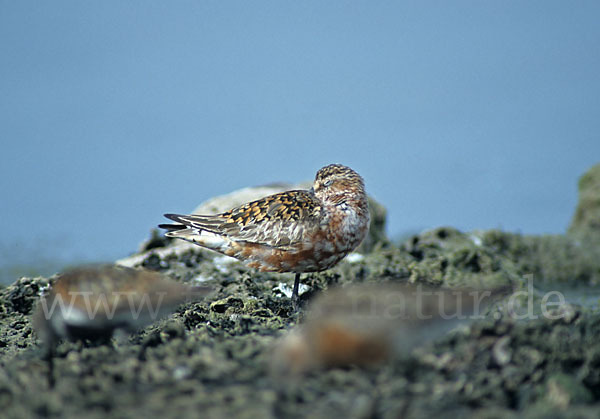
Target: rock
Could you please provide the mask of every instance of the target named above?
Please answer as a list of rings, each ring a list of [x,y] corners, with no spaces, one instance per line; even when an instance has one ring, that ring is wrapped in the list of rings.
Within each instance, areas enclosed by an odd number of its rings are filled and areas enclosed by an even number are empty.
[[[519,281],[519,274],[513,262],[503,255],[499,254],[490,247],[482,244],[481,238],[476,234],[467,234],[450,227],[439,227],[408,238],[400,247],[401,251],[397,256],[409,254],[410,258],[401,264],[408,268],[409,281],[416,283],[421,282],[451,288],[466,287],[494,289],[510,285]]]
[[[591,236],[597,239],[600,238],[600,164],[596,164],[581,177],[578,184],[579,194],[578,204],[570,226],[568,230],[568,234],[576,237],[586,237]]]
[[[510,342],[510,336],[505,336],[501,338],[494,344],[492,352],[493,358],[497,365],[501,367],[509,363],[511,359]]]
[[[545,235],[535,236],[504,232],[497,230],[489,230],[478,234],[483,245],[489,249],[498,257],[506,257],[514,263],[520,275],[532,274],[535,281],[558,282],[568,283],[573,282],[592,285],[600,283],[600,247],[588,236],[587,240],[580,241],[570,236],[560,235]]]
[[[27,315],[32,313],[34,305],[39,299],[42,292],[48,288],[50,284],[50,280],[40,277],[34,278],[22,277],[7,287],[0,289],[0,313],[5,313],[16,312]]]
[[[563,410],[573,404],[589,403],[593,398],[591,392],[580,382],[572,376],[562,373],[555,373],[546,380],[546,386],[545,397],[548,402],[555,407]]]

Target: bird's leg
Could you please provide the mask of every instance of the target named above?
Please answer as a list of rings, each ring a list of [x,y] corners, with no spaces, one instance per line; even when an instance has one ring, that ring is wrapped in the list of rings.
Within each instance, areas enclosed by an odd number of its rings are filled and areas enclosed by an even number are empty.
[[[43,348],[45,352],[43,358],[47,362],[48,366],[48,372],[47,379],[49,387],[53,388],[55,384],[54,371],[54,358],[56,354],[55,344],[53,343],[51,344],[47,344],[46,348]]]
[[[292,298],[291,296],[293,306],[295,311],[297,311],[298,307],[298,302],[299,298],[298,294],[300,277],[301,273],[296,273],[293,287]]]

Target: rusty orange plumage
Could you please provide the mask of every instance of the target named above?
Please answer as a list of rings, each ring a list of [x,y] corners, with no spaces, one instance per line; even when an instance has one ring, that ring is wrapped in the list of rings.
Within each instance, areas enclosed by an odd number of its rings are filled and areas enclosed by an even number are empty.
[[[264,271],[296,273],[293,296],[296,301],[300,273],[322,271],[332,267],[358,246],[367,234],[370,218],[363,178],[351,168],[338,164],[332,164],[322,168],[317,172],[313,186],[310,190],[293,190],[274,194],[215,215],[190,215],[164,214],[178,224],[165,224],[158,226],[169,230],[165,236],[182,239],[243,261],[247,266]]]
[[[34,326],[39,336],[52,348],[61,337],[73,340],[81,339],[100,340],[110,338],[117,329],[132,332],[168,314],[188,299],[206,294],[210,290],[205,287],[193,287],[173,281],[157,272],[129,268],[113,265],[90,265],[73,268],[60,274],[48,293],[41,298],[33,318]]]

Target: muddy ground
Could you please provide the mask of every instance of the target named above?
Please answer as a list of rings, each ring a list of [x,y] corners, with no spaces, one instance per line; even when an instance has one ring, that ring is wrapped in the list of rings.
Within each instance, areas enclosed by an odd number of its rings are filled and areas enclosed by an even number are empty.
[[[244,417],[249,418],[294,417],[329,418],[468,417],[491,418],[600,417],[600,315],[598,308],[600,273],[600,241],[592,229],[600,224],[584,210],[577,215],[572,236],[524,236],[493,230],[465,234],[451,228],[440,228],[411,237],[401,243],[391,243],[382,232],[386,212],[380,209],[367,244],[330,271],[303,276],[302,309],[296,314],[286,293],[293,279],[291,274],[265,274],[246,269],[238,262],[154,235],[139,253],[121,262],[127,265],[160,271],[181,282],[211,284],[215,292],[203,301],[182,305],[174,314],[121,341],[103,345],[63,342],[58,347],[54,363],[56,382],[51,388],[48,381],[48,364],[30,322],[33,306],[54,278],[23,278],[0,290],[0,414],[3,418],[20,417],[162,417]],[[366,367],[351,366],[310,371],[303,375],[280,375],[272,372],[273,347],[288,330],[302,321],[306,304],[318,293],[332,286],[381,282],[412,283],[449,288],[486,288],[509,287],[514,291],[490,307],[485,318],[472,321],[422,346],[377,365]],[[543,315],[541,304],[546,293],[560,289],[566,303],[554,305]],[[520,290],[521,311],[508,311],[508,299]],[[598,200],[590,199],[596,211]]]
[[[183,282],[212,284],[216,292],[206,300],[181,306],[175,314],[131,336],[128,341],[103,346],[64,342],[59,345],[55,361],[56,385],[50,389],[47,378],[47,365],[29,319],[40,292],[53,280],[45,278],[23,278],[0,291],[0,402],[3,417],[143,417],[390,417],[510,417],[598,417],[600,411],[600,323],[594,286],[600,279],[600,258],[592,258],[593,249],[563,236],[527,237],[495,231],[465,234],[450,228],[441,228],[412,237],[398,246],[385,241],[375,243],[367,254],[353,256],[328,272],[308,275],[302,280],[310,289],[302,295],[304,305],[316,293],[329,287],[360,282],[419,282],[448,287],[509,284],[519,291],[528,287],[524,275],[533,273],[536,286],[535,305],[539,304],[541,291],[570,280],[588,301],[580,306],[576,298],[563,307],[553,308],[565,314],[558,319],[514,319],[499,303],[485,319],[474,321],[414,351],[376,366],[361,368],[353,366],[313,371],[301,376],[274,376],[270,369],[273,345],[292,325],[302,321],[302,312],[295,314],[289,299],[279,290],[292,283],[292,275],[255,273],[242,265],[193,247],[187,247],[155,238],[145,251],[128,262],[161,271]],[[555,271],[548,271],[548,257]]]

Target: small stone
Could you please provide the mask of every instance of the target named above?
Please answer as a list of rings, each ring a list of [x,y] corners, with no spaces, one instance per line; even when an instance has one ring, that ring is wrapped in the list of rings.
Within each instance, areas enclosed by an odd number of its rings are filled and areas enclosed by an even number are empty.
[[[217,313],[225,313],[228,308],[240,309],[244,307],[244,303],[242,299],[235,297],[229,297],[213,302],[210,306],[210,310]]]
[[[509,363],[512,357],[509,345],[511,340],[510,336],[504,336],[498,340],[494,345],[492,351],[493,360],[495,361],[498,366],[503,366]]]
[[[547,390],[546,395],[546,400],[559,409],[565,409],[571,405],[590,402],[593,398],[589,390],[581,383],[575,377],[561,373],[557,373],[548,378],[546,385]]]

